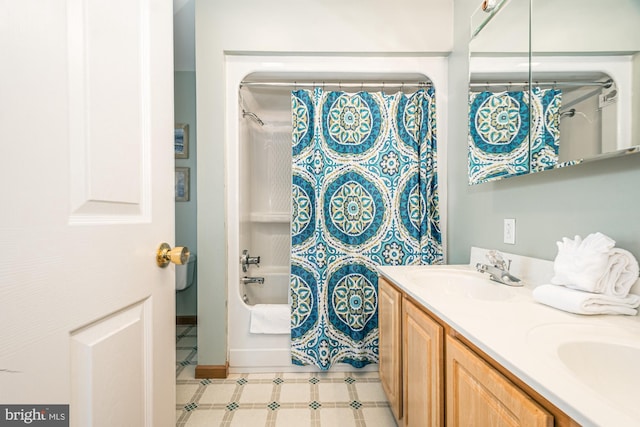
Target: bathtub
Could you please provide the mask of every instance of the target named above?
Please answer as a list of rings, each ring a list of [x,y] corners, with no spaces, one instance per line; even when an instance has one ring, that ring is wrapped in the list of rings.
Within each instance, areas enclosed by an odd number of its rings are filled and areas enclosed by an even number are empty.
[[[299,366],[291,364],[290,339],[290,334],[254,334],[250,332],[251,312],[255,305],[252,300],[260,304],[277,304],[277,297],[282,295],[282,290],[288,294],[289,274],[281,272],[267,272],[259,275],[265,279],[263,285],[243,285],[248,292],[241,295],[239,291],[230,297],[229,304],[229,353],[228,357],[230,373],[290,372],[317,372],[321,370],[314,366]],[[332,371],[337,372],[344,371],[348,372],[355,370],[352,366],[345,364],[337,364],[331,367]],[[372,364],[357,370],[362,372],[378,370],[378,364]],[[285,300],[282,305],[290,306]],[[254,291],[249,291],[250,287]]]
[[[254,334],[250,333],[251,312],[255,304],[275,304],[280,303],[287,306],[288,273],[280,272],[261,272],[259,277],[264,277],[264,285],[252,284],[242,285],[229,300],[229,362],[230,372],[271,372],[276,371],[281,372],[287,365],[291,365],[290,348],[290,336],[286,334]]]
[[[273,56],[227,55],[226,60],[226,115],[227,119],[226,158],[227,275],[228,324],[227,331],[229,372],[276,372],[319,371],[318,367],[299,367],[291,363],[289,334],[253,334],[249,332],[252,306],[256,304],[288,304],[290,239],[291,137],[290,88],[281,90],[245,88],[239,90],[240,82],[248,76],[272,80],[285,79],[293,81],[297,78],[309,79],[312,74],[316,82],[326,79],[363,80],[368,77],[380,81],[429,75],[440,94],[446,94],[447,59],[443,57],[379,57]],[[438,97],[438,141],[446,141],[446,96]],[[252,256],[261,256],[260,267],[250,266],[245,273],[239,264],[240,257],[245,248]],[[264,277],[264,284],[241,284],[242,276]],[[442,217],[446,220],[446,182],[442,182],[440,190],[443,207]],[[331,367],[332,371],[354,371],[351,365],[338,364]],[[446,163],[446,150],[444,146],[438,154],[444,170]],[[265,124],[261,124],[250,115],[243,113],[243,109],[256,115]],[[378,370],[377,365],[371,363],[361,371]]]

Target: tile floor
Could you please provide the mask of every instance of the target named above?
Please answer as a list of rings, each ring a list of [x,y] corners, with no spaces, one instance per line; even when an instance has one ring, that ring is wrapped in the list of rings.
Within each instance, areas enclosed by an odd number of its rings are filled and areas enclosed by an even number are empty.
[[[278,426],[347,427],[397,427],[381,387],[377,372],[270,373],[266,374],[230,374],[229,378],[222,380],[193,378],[197,361],[197,328],[193,326],[177,326],[176,403],[176,426],[203,426],[274,427]]]

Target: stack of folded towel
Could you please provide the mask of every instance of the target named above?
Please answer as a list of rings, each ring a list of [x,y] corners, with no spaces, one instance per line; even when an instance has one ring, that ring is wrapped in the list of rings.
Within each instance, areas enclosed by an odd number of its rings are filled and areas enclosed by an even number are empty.
[[[566,311],[579,314],[617,314],[636,315],[640,302],[640,296],[628,293],[639,277],[639,263],[629,251],[615,247],[615,241],[601,233],[593,233],[583,240],[577,235],[574,240],[566,238],[561,242],[557,242],[558,253],[554,263],[554,274],[550,284],[538,286],[533,292],[533,296],[536,301]]]

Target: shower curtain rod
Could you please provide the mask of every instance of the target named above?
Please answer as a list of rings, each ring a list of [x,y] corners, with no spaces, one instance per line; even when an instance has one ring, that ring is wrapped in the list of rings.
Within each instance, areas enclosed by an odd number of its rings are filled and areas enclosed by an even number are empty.
[[[432,83],[427,81],[399,82],[386,82],[382,81],[378,82],[345,82],[325,81],[303,82],[289,81],[285,82],[279,81],[262,81],[258,82],[242,81],[240,84],[240,88],[245,86],[250,87],[273,87],[294,88],[325,87],[330,86],[330,87],[363,89],[368,88],[400,88],[409,87],[426,88],[432,86]]]
[[[540,86],[563,86],[567,87],[574,86],[601,86],[605,88],[611,87],[614,83],[612,79],[609,79],[605,81],[592,81],[588,82],[574,81],[543,81],[521,82],[474,82],[470,83],[470,87],[475,88],[509,86],[529,86],[530,84]]]

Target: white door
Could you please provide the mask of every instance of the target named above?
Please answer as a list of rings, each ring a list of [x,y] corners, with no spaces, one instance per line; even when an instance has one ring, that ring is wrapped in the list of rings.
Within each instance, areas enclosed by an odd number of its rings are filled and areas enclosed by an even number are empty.
[[[69,404],[72,426],[175,426],[175,349],[174,266],[163,269],[156,266],[155,250],[163,240],[174,244],[172,4],[171,0],[0,0],[0,175],[2,179],[0,197],[0,404]]]

